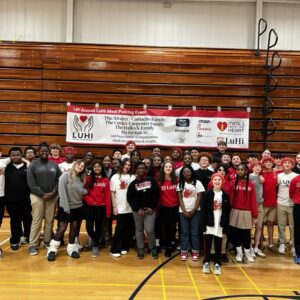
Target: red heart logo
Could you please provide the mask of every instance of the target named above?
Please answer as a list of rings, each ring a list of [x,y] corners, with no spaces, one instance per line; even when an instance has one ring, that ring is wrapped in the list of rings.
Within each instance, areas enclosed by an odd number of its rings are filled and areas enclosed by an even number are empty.
[[[80,119],[83,124],[87,119],[87,116],[82,116],[84,115],[80,116]]]
[[[217,126],[221,131],[224,131],[227,127],[228,123],[227,125],[227,122],[219,122],[218,121]]]

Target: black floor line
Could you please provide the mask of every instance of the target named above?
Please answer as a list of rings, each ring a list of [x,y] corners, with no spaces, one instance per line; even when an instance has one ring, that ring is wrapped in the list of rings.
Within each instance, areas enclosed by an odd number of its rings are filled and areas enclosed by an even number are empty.
[[[177,253],[163,262],[154,269],[150,274],[145,277],[143,281],[142,281],[131,295],[129,298],[129,300],[133,300],[139,292],[144,286],[151,277],[160,269],[165,265],[168,263],[180,254],[180,252]]]

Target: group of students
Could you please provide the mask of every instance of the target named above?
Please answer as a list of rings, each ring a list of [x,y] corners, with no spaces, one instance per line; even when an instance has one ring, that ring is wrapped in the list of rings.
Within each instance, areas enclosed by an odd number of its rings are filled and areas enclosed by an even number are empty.
[[[256,153],[249,154],[247,164],[242,162],[238,153],[231,155],[226,152],[227,144],[221,140],[218,144],[218,151],[211,155],[196,148],[183,151],[178,148],[171,149],[170,156],[161,157],[160,148],[154,148],[151,157],[143,159],[134,141],[128,141],[125,146],[126,154],[119,150],[113,151],[112,156],[106,155],[100,160],[94,159],[93,152],[87,152],[83,159],[75,160],[76,150],[69,145],[61,151],[60,145],[42,143],[39,148],[39,158],[35,158],[35,149],[31,147],[25,148],[24,159],[20,147],[14,147],[10,149],[8,158],[0,160],[0,194],[2,217],[5,205],[10,216],[11,232],[10,244],[12,250],[18,250],[20,243],[24,244],[29,243],[29,255],[37,255],[43,219],[45,220],[44,231],[44,245],[48,248],[47,257],[48,261],[54,261],[69,223],[69,242],[67,246],[67,255],[79,259],[82,246],[79,242],[79,234],[82,220],[85,219],[91,252],[93,257],[99,256],[99,244],[104,231],[111,232],[113,216],[117,222],[111,242],[110,255],[116,258],[128,253],[132,240],[136,241],[137,257],[142,260],[145,255],[145,236],[149,251],[154,259],[158,258],[160,246],[165,249],[164,257],[170,257],[177,246],[176,239],[178,229],[179,235],[180,259],[186,262],[190,252],[192,261],[198,261],[203,251],[203,273],[210,273],[210,261],[214,261],[214,274],[221,275],[221,262],[227,262],[226,249],[228,245],[235,248],[237,262],[247,261],[251,264],[256,256],[267,257],[263,251],[263,225],[267,225],[269,250],[277,253],[273,238],[274,223],[278,222],[279,242],[278,253],[285,254],[287,241],[285,234],[286,226],[289,225],[291,250],[295,263],[300,264],[300,154],[296,156],[297,163],[291,158],[277,155],[273,158],[269,150],[265,150],[260,161]],[[56,233],[52,233],[55,211],[58,222]],[[255,225],[253,245],[251,231]]]

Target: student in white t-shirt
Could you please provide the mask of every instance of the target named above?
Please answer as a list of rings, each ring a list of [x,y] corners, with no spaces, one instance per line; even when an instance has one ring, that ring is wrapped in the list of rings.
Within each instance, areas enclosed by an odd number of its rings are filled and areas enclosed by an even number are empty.
[[[113,213],[117,218],[117,224],[115,229],[115,233],[113,238],[110,252],[112,257],[119,257],[126,254],[129,250],[129,245],[132,231],[134,224],[131,206],[129,204],[127,200],[127,190],[129,185],[135,178],[135,176],[131,174],[131,161],[128,159],[124,159],[121,163],[118,172],[111,177],[110,183],[111,197],[113,208]]]
[[[286,250],[286,245],[285,247],[286,240],[286,236],[285,231],[287,224],[289,224],[291,239],[292,253],[295,257],[294,238],[294,231],[293,208],[293,202],[290,198],[289,193],[289,188],[291,180],[299,174],[292,172],[292,168],[295,166],[295,162],[292,158],[286,157],[281,160],[281,164],[283,167],[283,173],[278,174],[277,181],[278,186],[277,201],[278,226],[279,240],[280,245],[279,246],[278,251],[280,254],[284,254]]]
[[[199,261],[200,241],[200,203],[202,194],[205,190],[201,182],[198,179],[197,181],[195,172],[191,166],[184,166],[180,175],[179,183],[177,189],[178,194],[179,198],[179,204],[180,226],[181,230],[180,235],[181,261],[186,261],[188,257],[189,241],[191,236],[192,257],[193,261]]]
[[[223,234],[228,234],[229,225],[230,207],[230,203],[229,196],[222,190],[222,186],[225,182],[224,177],[218,173],[212,174],[211,180],[213,188],[205,192],[201,204],[201,228],[204,234],[204,252],[203,269],[203,273],[210,273],[210,262],[212,258],[211,251],[212,242],[214,241],[215,254],[214,255],[214,275],[221,275],[221,260],[222,244]]]
[[[69,172],[73,166],[75,161],[76,151],[76,149],[75,148],[71,146],[68,146],[63,149],[62,153],[66,160],[58,165],[60,170],[62,174],[65,173]]]

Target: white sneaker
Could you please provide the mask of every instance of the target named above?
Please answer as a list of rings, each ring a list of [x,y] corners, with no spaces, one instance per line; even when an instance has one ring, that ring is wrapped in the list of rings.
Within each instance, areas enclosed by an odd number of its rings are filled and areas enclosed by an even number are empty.
[[[243,260],[243,253],[237,252],[236,258],[235,258],[237,262],[242,262]]]
[[[217,275],[221,275],[221,269],[220,265],[216,263],[214,266],[214,274]]]
[[[278,247],[278,252],[281,254],[285,254],[285,245],[284,244],[280,244],[279,249]]]
[[[256,258],[256,254],[253,247],[251,247],[250,250],[250,255],[255,259]]]
[[[122,250],[121,253],[121,255],[125,255],[129,252],[126,250]]]
[[[246,261],[249,263],[253,263],[255,261],[250,252],[250,249],[244,249],[245,253]]]
[[[292,247],[291,249],[291,253],[293,257],[296,257],[296,252],[295,247]]]
[[[119,253],[114,253],[110,252],[110,255],[115,258],[117,258],[121,256],[121,254]]]
[[[266,255],[260,250],[262,249],[257,248],[259,249],[255,249],[255,255],[263,258],[266,258]]]
[[[203,266],[203,270],[202,268],[203,273],[208,274],[210,273],[210,266],[209,262],[206,262]]]

